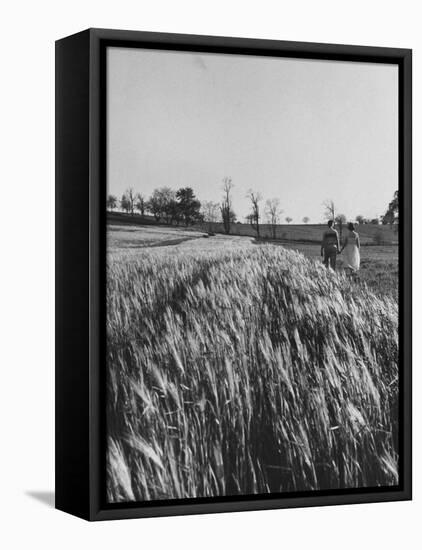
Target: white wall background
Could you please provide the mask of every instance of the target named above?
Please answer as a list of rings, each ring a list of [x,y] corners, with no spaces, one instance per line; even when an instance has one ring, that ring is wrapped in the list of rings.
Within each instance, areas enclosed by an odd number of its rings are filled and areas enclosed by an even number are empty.
[[[272,547],[321,549],[418,548],[421,542],[420,520],[422,516],[421,491],[421,400],[417,398],[421,385],[419,336],[421,327],[418,311],[422,304],[418,275],[421,265],[416,244],[415,269],[414,429],[415,500],[410,502],[126,521],[90,524],[54,510],[29,493],[49,493],[54,487],[54,446],[53,441],[54,375],[54,40],[89,27],[99,27],[384,46],[414,48],[414,212],[421,208],[421,164],[419,159],[422,143],[420,134],[422,85],[422,35],[417,1],[325,0],[269,1],[199,0],[75,0],[71,2],[22,0],[3,4],[1,33],[0,140],[1,148],[0,175],[1,197],[0,230],[0,445],[0,543],[3,548],[163,548],[268,548]],[[415,223],[415,243],[421,242],[421,226]]]

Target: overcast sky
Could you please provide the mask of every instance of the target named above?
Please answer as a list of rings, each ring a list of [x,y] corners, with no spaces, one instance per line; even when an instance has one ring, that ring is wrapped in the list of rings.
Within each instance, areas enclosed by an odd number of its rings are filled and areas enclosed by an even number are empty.
[[[108,192],[120,196],[129,186],[147,196],[157,187],[191,186],[200,200],[220,201],[223,177],[228,176],[234,181],[234,208],[241,222],[250,209],[246,195],[249,188],[259,191],[264,199],[279,197],[284,216],[290,216],[297,224],[307,215],[316,224],[323,219],[322,201],[333,198],[339,211],[354,220],[358,213],[370,218],[383,213],[398,187],[398,71],[395,65],[290,59],[216,54],[200,54],[124,48],[108,48]]]

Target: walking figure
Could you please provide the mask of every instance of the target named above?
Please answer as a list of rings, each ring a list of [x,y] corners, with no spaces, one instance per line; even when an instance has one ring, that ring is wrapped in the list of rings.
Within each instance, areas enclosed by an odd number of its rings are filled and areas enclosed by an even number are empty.
[[[356,231],[353,223],[349,223],[348,226],[348,235],[347,235],[343,246],[340,252],[344,251],[344,265],[345,269],[349,271],[350,277],[357,281],[360,264],[360,240],[359,235]]]
[[[326,267],[331,267],[334,271],[336,268],[337,253],[340,253],[340,245],[338,233],[333,227],[333,220],[328,220],[328,229],[324,232],[321,247],[321,256],[323,256],[323,262]]]

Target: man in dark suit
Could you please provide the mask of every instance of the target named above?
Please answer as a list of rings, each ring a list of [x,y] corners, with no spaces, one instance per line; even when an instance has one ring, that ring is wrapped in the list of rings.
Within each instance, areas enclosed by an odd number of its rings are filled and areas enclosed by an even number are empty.
[[[334,271],[336,268],[336,261],[337,255],[340,251],[340,245],[338,233],[333,226],[333,220],[328,220],[328,229],[324,232],[322,240],[321,249],[321,254],[324,258],[323,262],[326,267],[331,267]]]

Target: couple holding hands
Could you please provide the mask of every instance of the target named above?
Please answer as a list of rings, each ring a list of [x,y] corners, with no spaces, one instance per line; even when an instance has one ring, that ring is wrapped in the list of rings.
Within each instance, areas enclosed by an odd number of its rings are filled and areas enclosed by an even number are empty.
[[[334,223],[333,220],[328,220],[328,229],[324,232],[321,245],[321,254],[324,264],[327,268],[330,267],[334,270],[336,269],[336,265],[337,255],[342,253],[344,250],[344,267],[349,270],[353,274],[357,273],[360,267],[360,241],[358,233],[355,231],[355,227],[353,223],[348,223],[348,234],[347,234],[342,247],[340,247],[340,241],[338,233],[334,227]]]

